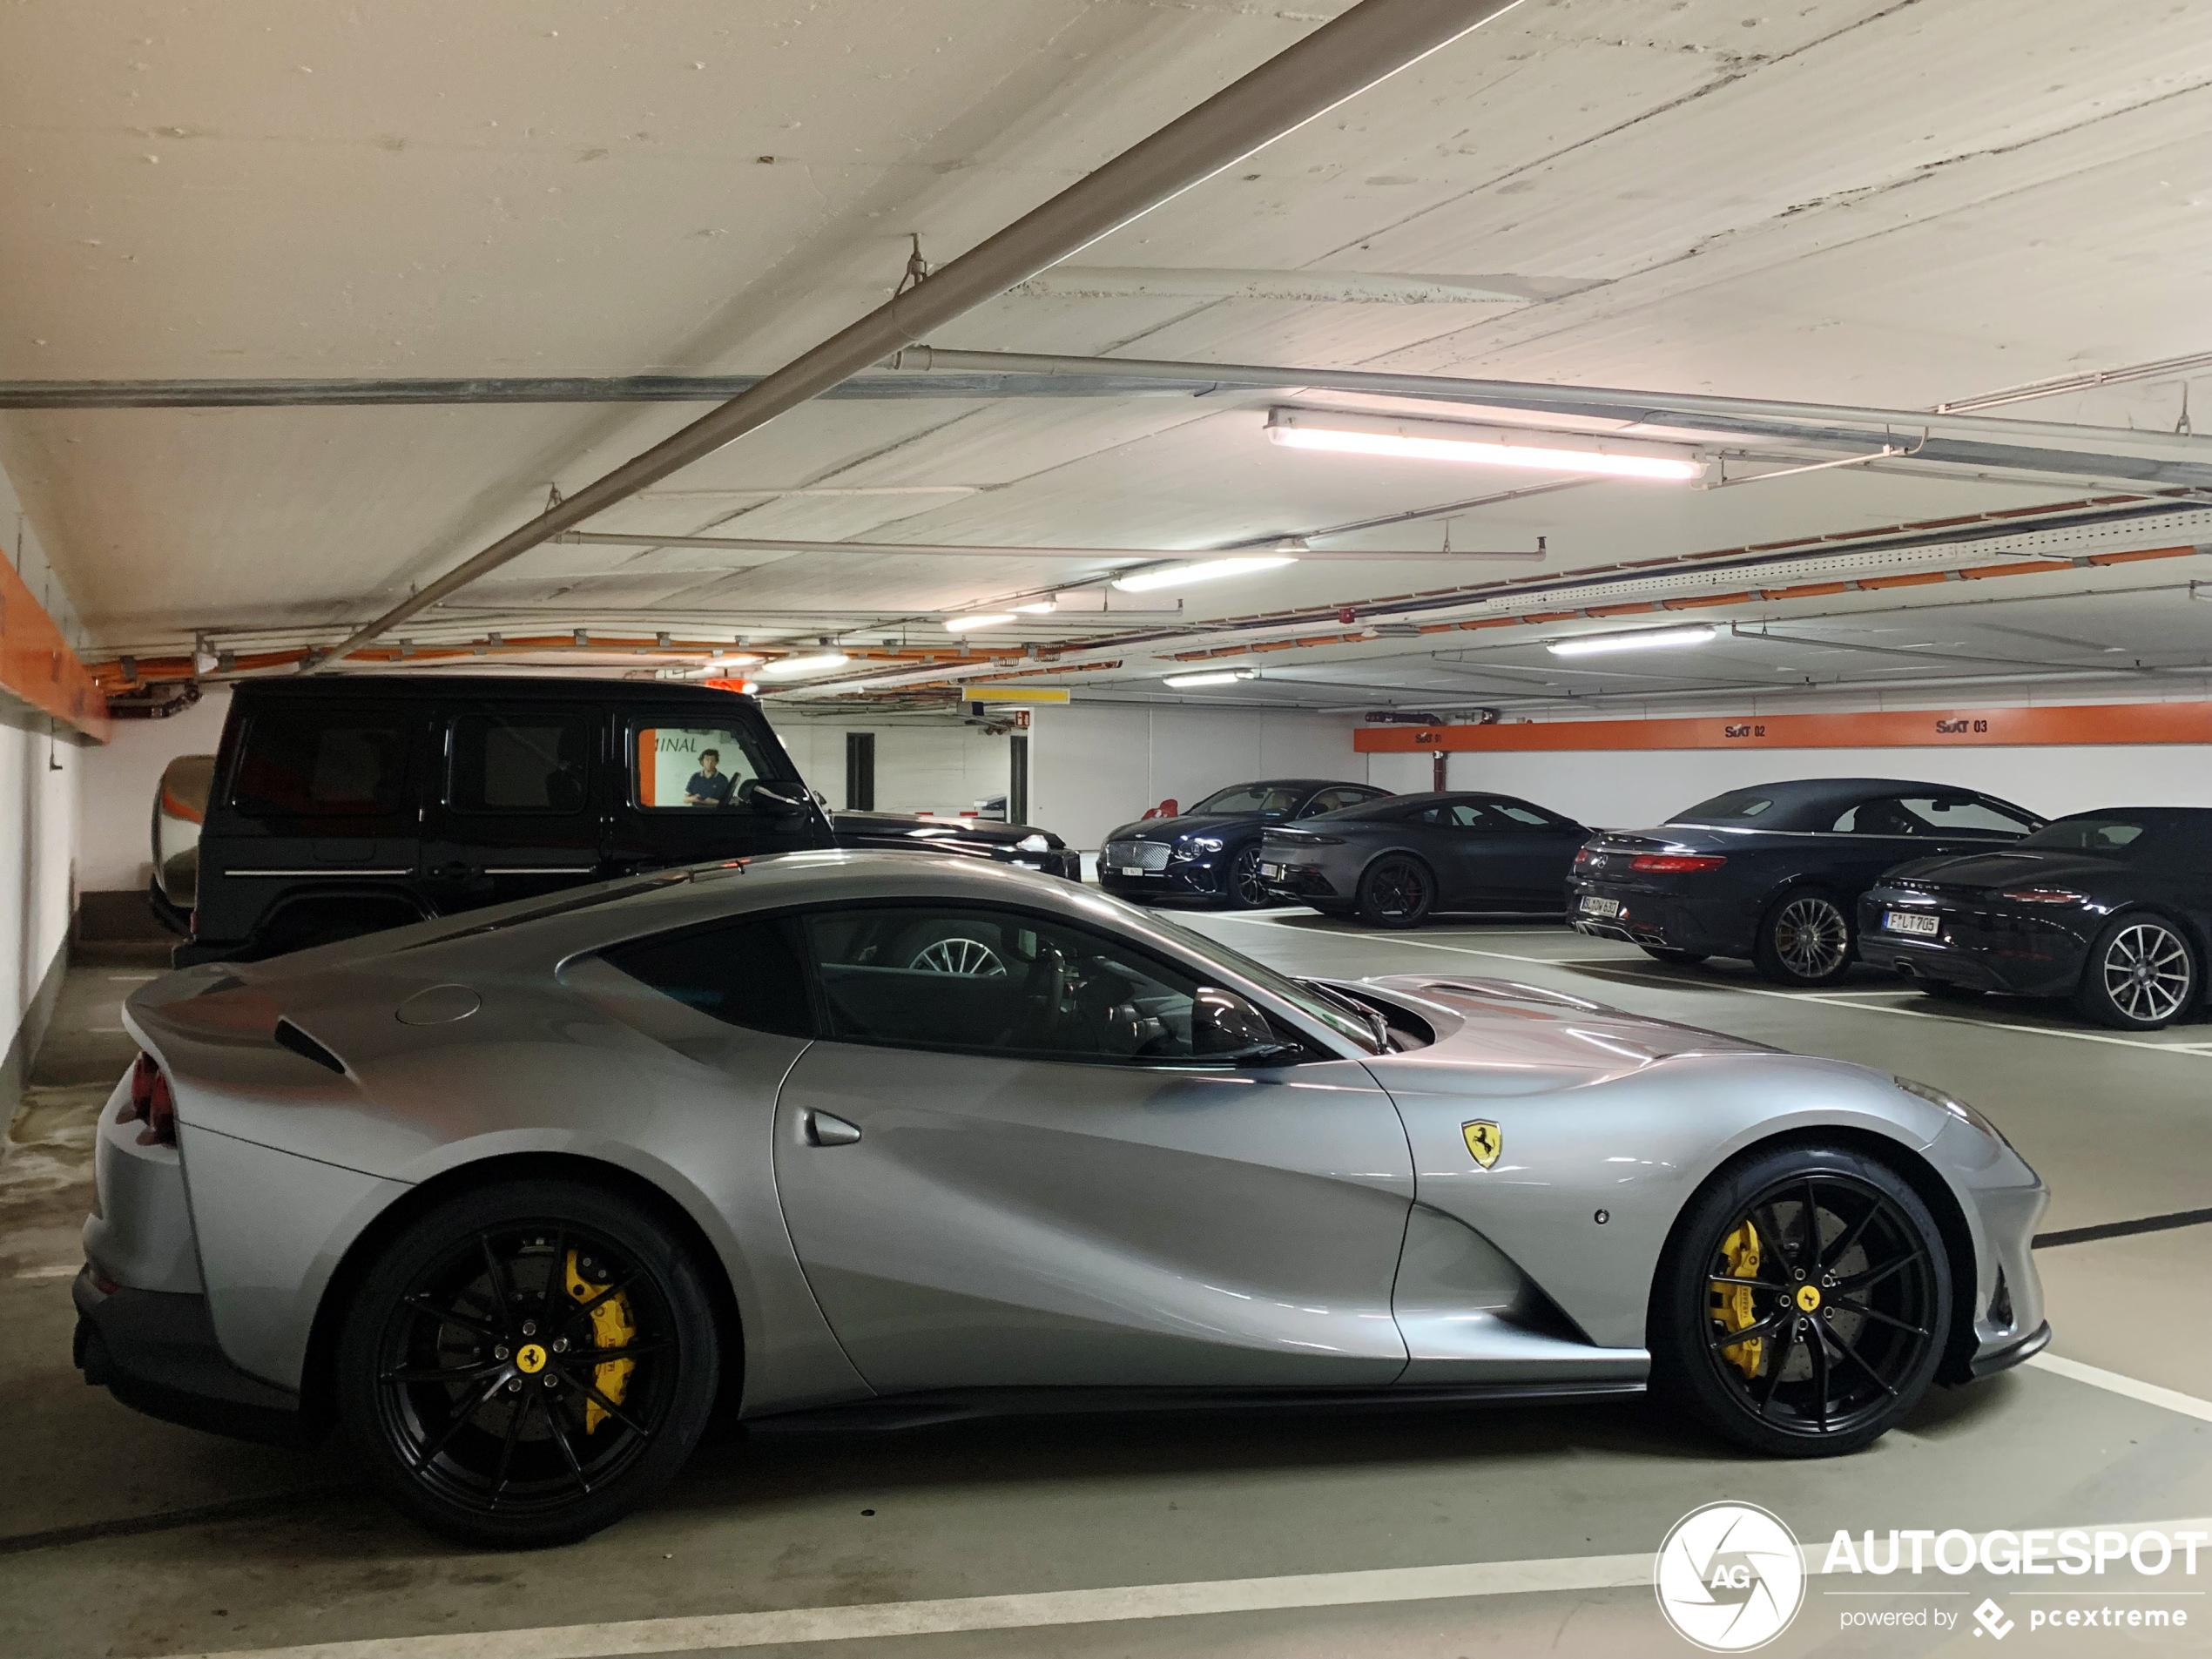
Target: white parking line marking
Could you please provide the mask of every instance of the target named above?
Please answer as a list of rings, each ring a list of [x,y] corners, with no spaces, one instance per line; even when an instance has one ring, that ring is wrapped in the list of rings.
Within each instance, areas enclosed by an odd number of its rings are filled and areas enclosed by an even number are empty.
[[[1519,1595],[1637,1588],[1649,1591],[1655,1559],[1650,1553],[1355,1571],[732,1614],[668,1617],[595,1624],[381,1638],[176,1656],[179,1659],[585,1659],[995,1629],[1038,1629],[1124,1621]],[[2103,1522],[2168,1535],[2212,1531],[2212,1519]],[[1828,1543],[1800,1545],[1804,1571],[1815,1577],[1827,1573]]]
[[[75,1277],[80,1271],[81,1264],[68,1264],[18,1270],[10,1276],[17,1280],[41,1280]]]
[[[2130,1047],[2143,1050],[2200,1058],[2212,1057],[2212,1045],[2153,1042],[2103,1033],[2064,1029],[2006,1022],[1967,1019],[1918,1008],[1899,1008],[1842,1000],[1858,994],[1789,991],[1717,981],[1715,988],[1740,994],[1816,1003],[1857,1011],[1936,1021],[1973,1029],[2008,1031],[2059,1039]],[[1380,945],[1397,945],[1546,967],[1578,966],[1575,961],[1486,950],[1401,937],[1375,938],[1334,929],[1297,929],[1308,935],[1321,934]],[[1282,924],[1232,914],[1221,918],[1275,927]],[[1638,973],[1632,982],[1665,988],[1665,982],[1656,982]],[[1583,971],[1592,971],[1585,961]]]
[[[2024,1364],[2155,1406],[2212,1424],[2212,1402],[2208,1400],[2045,1352],[2030,1357]]]

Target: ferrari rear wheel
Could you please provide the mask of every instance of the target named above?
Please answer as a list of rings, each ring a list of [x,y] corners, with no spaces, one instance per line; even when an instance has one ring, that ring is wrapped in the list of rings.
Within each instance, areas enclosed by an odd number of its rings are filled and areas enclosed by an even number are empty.
[[[1407,929],[1424,921],[1433,907],[1436,894],[1435,879],[1427,867],[1411,857],[1391,854],[1375,861],[1363,874],[1359,884],[1357,907],[1360,918],[1373,926]]]
[[[705,1428],[718,1390],[719,1358],[712,1308],[695,1264],[655,1218],[623,1198],[584,1184],[522,1179],[460,1194],[418,1218],[388,1245],[369,1271],[348,1309],[337,1356],[340,1422],[380,1488],[396,1506],[433,1528],[477,1545],[532,1547],[575,1541],[644,1503],[680,1469]]]
[[[1912,1186],[1888,1166],[1853,1150],[1786,1148],[1754,1159],[1701,1192],[1670,1239],[1655,1285],[1649,1332],[1655,1386],[1722,1435],[1768,1454],[1811,1458],[1851,1452],[1872,1441],[1912,1410],[1934,1379],[1950,1326],[1952,1294],[1951,1266],[1935,1220]]]

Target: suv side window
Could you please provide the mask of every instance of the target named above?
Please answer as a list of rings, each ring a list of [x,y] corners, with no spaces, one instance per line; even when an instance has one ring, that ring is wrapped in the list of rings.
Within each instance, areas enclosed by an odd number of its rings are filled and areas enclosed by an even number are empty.
[[[249,818],[333,817],[379,818],[395,815],[409,806],[410,749],[416,723],[388,707],[307,707],[258,711],[248,722],[232,782],[228,802],[234,810]]]
[[[633,805],[647,810],[715,810],[746,808],[745,786],[765,774],[760,755],[750,733],[726,727],[688,728],[665,725],[640,725],[632,729],[631,797]]]
[[[604,961],[661,993],[725,1023],[775,1035],[812,1038],[815,1028],[792,921],[783,918],[744,918],[738,921],[626,942],[600,953]]]
[[[589,773],[594,722],[586,715],[521,711],[513,714],[469,713],[455,717],[450,727],[447,802],[455,812],[464,813],[523,813],[573,815],[583,812],[589,801]]]
[[[1185,971],[1109,934],[1020,913],[981,907],[919,905],[824,910],[802,915],[826,1037],[849,1042],[1088,1063],[1154,1063],[1191,1059],[1191,1008],[1200,983]]]

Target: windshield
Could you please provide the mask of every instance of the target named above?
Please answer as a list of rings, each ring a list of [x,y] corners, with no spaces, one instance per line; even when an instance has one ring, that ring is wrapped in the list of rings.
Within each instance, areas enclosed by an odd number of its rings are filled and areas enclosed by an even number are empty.
[[[2078,817],[2061,819],[2022,839],[2016,846],[2024,849],[2047,849],[2098,853],[2125,858],[2132,857],[2149,840],[2154,826],[2145,819],[2112,814],[2087,814]]]
[[[1249,784],[1224,788],[1189,809],[1190,815],[1218,814],[1255,814],[1264,817],[1290,817],[1307,792],[1304,789],[1278,785]]]
[[[1333,997],[1310,985],[1288,976],[1221,942],[1186,928],[1154,912],[1139,912],[1146,924],[1175,940],[1199,956],[1224,963],[1370,1055],[1381,1052],[1372,1027],[1366,1019],[1341,1007]]]

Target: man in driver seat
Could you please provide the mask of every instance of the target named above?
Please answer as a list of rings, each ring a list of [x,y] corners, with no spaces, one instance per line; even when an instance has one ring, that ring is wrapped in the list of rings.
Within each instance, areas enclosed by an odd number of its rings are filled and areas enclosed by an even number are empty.
[[[732,778],[718,772],[718,751],[710,748],[700,754],[700,770],[694,773],[685,786],[685,801],[686,806],[720,807],[727,806],[732,788]]]

